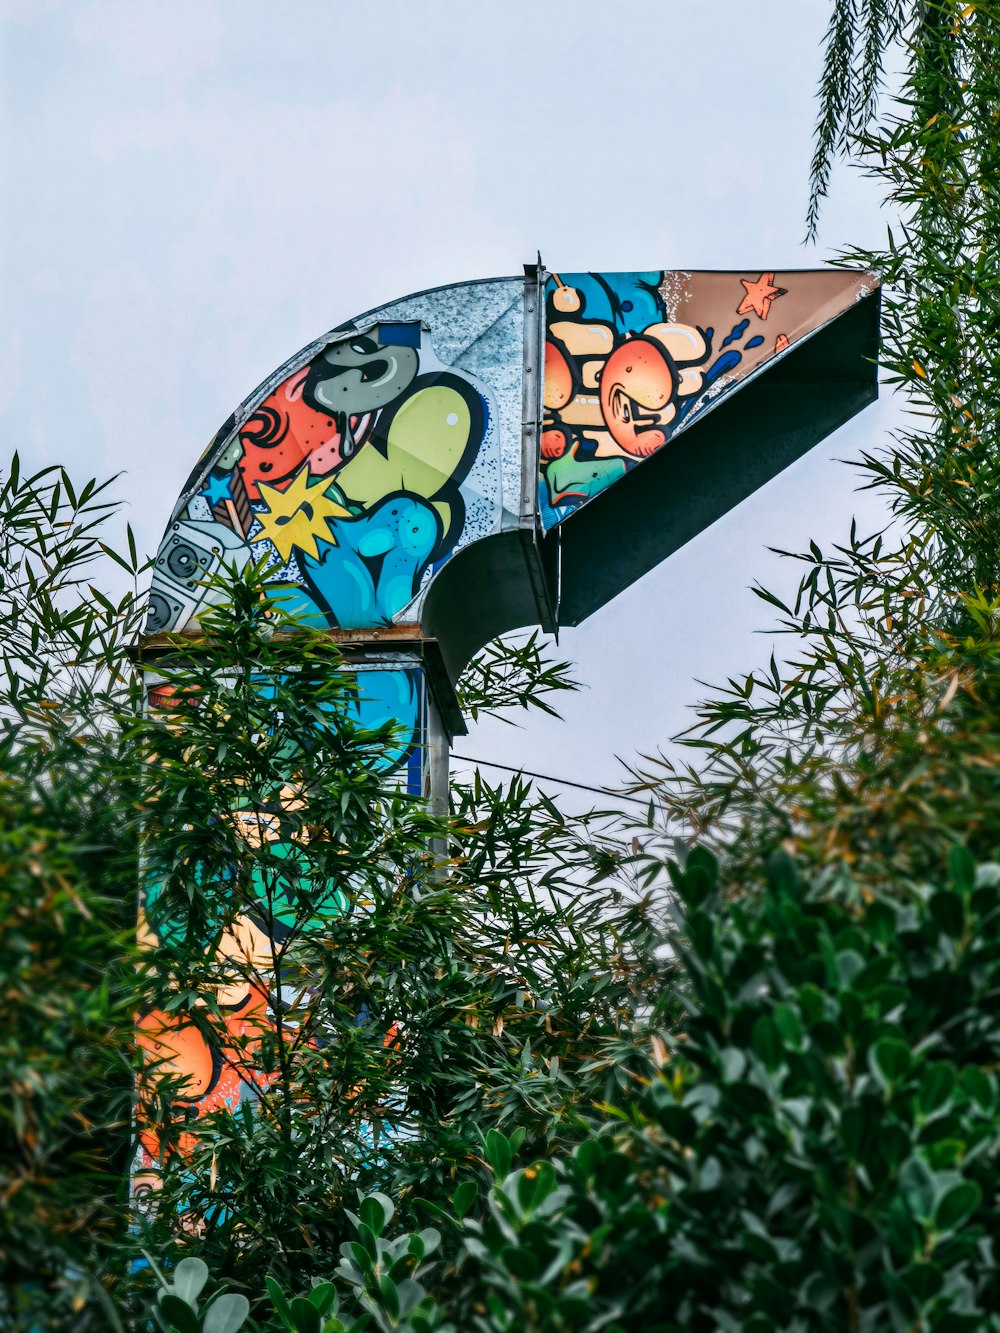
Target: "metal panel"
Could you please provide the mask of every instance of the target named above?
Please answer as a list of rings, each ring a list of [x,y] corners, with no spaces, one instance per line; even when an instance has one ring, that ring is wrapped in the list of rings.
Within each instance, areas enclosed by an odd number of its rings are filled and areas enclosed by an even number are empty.
[[[560,624],[576,625],[678,549],[875,399],[879,301],[877,297],[854,304],[761,372],[745,380],[737,393],[727,394],[670,443],[577,510],[545,540],[560,540],[562,562]]]
[[[545,379],[538,509],[543,529],[547,532],[664,447],[759,371],[775,364],[800,341],[868,295],[878,286],[871,274],[828,270],[775,273],[661,271],[549,275],[546,285]]]
[[[502,278],[428,290],[372,310],[305,347],[264,381],[219,430],[186,484],[157,557],[148,630],[154,633],[193,625],[207,596],[203,580],[230,562],[267,559],[275,584],[289,584],[288,604],[315,625],[353,628],[417,619],[424,592],[436,572],[462,547],[519,524],[522,507],[521,420],[522,279]],[[466,432],[462,449],[453,448],[451,420]]]

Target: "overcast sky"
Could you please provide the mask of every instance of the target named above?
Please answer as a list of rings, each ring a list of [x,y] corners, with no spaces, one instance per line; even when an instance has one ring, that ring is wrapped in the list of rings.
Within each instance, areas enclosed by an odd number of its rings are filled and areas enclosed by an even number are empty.
[[[518,272],[539,250],[551,270],[808,267],[849,243],[879,245],[886,226],[874,188],[854,171],[838,171],[816,249],[801,245],[822,35],[832,0],[526,0],[0,0],[0,250],[0,412],[3,458],[15,447],[33,464],[64,463],[76,476],[123,472],[117,489],[142,545],[154,549],[183,480],[215,429],[253,387],[300,346],[359,311],[429,285]],[[566,702],[564,723],[533,718],[524,731],[486,725],[456,745],[459,751],[600,785],[620,779],[616,758],[654,749],[685,725],[703,682],[746,671],[769,656],[769,611],[747,589],[755,579],[786,589],[793,576],[765,548],[842,540],[855,513],[864,529],[885,521],[876,500],[855,491],[858,476],[840,463],[885,438],[895,409],[883,399],[560,642],[588,689]]]

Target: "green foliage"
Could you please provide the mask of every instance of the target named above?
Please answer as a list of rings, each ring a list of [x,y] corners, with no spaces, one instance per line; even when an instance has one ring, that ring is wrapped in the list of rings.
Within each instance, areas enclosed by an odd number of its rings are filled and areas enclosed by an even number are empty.
[[[652,761],[637,773],[697,835],[721,851],[734,888],[755,860],[783,842],[820,864],[842,858],[881,885],[904,887],[934,872],[954,840],[967,837],[975,856],[994,855],[995,795],[991,773],[996,741],[995,692],[1000,476],[995,426],[997,283],[992,259],[1000,218],[992,182],[1000,143],[996,113],[1000,9],[995,3],[914,5],[907,10],[907,71],[898,99],[852,149],[880,181],[901,219],[881,252],[851,251],[843,261],[876,269],[883,276],[883,373],[909,406],[906,428],[891,443],[864,456],[862,482],[883,492],[895,518],[886,532],[865,536],[853,528],[844,543],[825,553],[816,544],[794,557],[804,572],[793,600],[757,589],[791,639],[791,660],[735,679],[705,702],[687,741],[696,757],[688,768]]]
[[[23,476],[16,455],[0,490],[0,901],[0,1308],[0,1320],[55,1326],[82,1305],[94,1303],[104,1319],[106,1300],[98,1278],[109,1271],[111,1248],[123,1229],[132,1081],[132,910],[137,832],[132,810],[139,777],[113,719],[128,715],[134,698],[124,653],[141,611],[134,589],[115,599],[87,588],[92,572],[105,558],[101,537],[111,510],[103,487],[90,482],[78,490],[59,468]]]
[[[825,39],[824,60],[819,91],[820,111],[814,135],[814,153],[810,173],[810,191],[807,212],[807,240],[816,240],[821,203],[828,193],[832,164],[838,156],[848,156],[875,116],[884,75],[885,58],[919,12],[928,8],[923,3],[909,6],[902,0],[840,0],[833,5]]]
[[[4,992],[0,1010],[0,1140],[2,1144],[0,1184],[4,1200],[0,1245],[5,1278],[58,1272],[68,1255],[84,1266],[97,1236],[120,1229],[130,1110],[129,1058],[132,1017],[124,998],[123,960],[130,955],[120,905],[98,892],[79,871],[87,852],[39,818],[39,808],[9,776],[0,780],[0,973]]]
[[[155,1323],[163,1333],[236,1333],[243,1326],[249,1313],[249,1302],[245,1296],[217,1290],[203,1306],[198,1302],[209,1278],[209,1269],[202,1259],[191,1257],[181,1259],[168,1278],[153,1266],[160,1286],[151,1312]]]
[[[0,507],[7,634],[2,841],[4,1031],[4,1317],[13,1327],[86,1327],[148,1317],[156,1270],[130,1267],[139,1245],[148,1245],[174,1276],[189,1271],[193,1243],[234,1297],[257,1296],[268,1272],[291,1287],[324,1270],[350,1234],[349,1206],[358,1188],[392,1190],[404,1221],[470,1181],[484,1136],[500,1123],[546,1152],[595,1100],[620,1101],[649,1062],[630,1037],[665,969],[655,956],[663,925],[639,884],[634,856],[602,814],[570,822],[525,783],[455,789],[453,815],[443,822],[402,794],[385,770],[393,729],[363,729],[352,717],[353,682],[323,635],[284,636],[280,608],[262,598],[257,570],[233,581],[196,646],[186,639],[155,664],[181,706],[143,718],[127,652],[139,625],[140,600],[100,590],[110,561],[140,571],[102,539],[110,511],[98,486],[77,491],[62,473],[21,477],[16,459]],[[230,1042],[225,1058],[263,1074],[257,1113],[187,1123],[181,1087],[155,1057],[142,1065],[143,1125],[166,1146],[162,1190],[139,1235],[127,1231],[134,1017],[159,1013],[192,1025],[220,1050],[226,1013],[220,987],[264,987],[280,972],[286,997],[260,1053]],[[475,678],[480,708],[522,703],[566,681],[532,643],[490,651]],[[267,957],[219,954],[213,946],[249,907],[280,930]],[[132,938],[137,884],[161,944],[137,955]],[[294,858],[246,832],[264,826],[277,810],[294,844]],[[157,1297],[155,1320],[187,1327],[183,1291]]]
[[[765,880],[741,901],[725,901],[713,859],[701,851],[671,871],[684,938],[682,995],[690,1011],[682,1036],[669,1041],[669,1059],[623,1110],[591,1115],[588,1135],[542,1159],[518,1158],[523,1136],[488,1132],[478,1179],[462,1183],[448,1205],[430,1210],[443,1243],[422,1249],[414,1232],[381,1241],[393,1209],[384,1198],[364,1201],[334,1280],[349,1318],[358,1290],[379,1328],[458,1327],[498,1333],[516,1330],[785,1330],[980,1329],[1000,1327],[1000,1296],[993,1246],[1000,1124],[1000,1092],[995,1071],[1000,971],[1000,868],[956,851],[937,878],[907,899],[873,893],[847,874],[810,876],[785,853],[775,855]],[[395,1287],[413,1255],[438,1256],[430,1274],[420,1269],[420,1320],[397,1322]]]
[[[180,1090],[155,1062],[147,1070],[144,1117],[164,1146],[164,1170],[142,1243],[172,1257],[189,1245],[181,1215],[198,1217],[199,1253],[220,1277],[252,1293],[266,1272],[287,1287],[324,1272],[349,1233],[348,1205],[358,1189],[392,1191],[404,1219],[449,1193],[478,1156],[483,1133],[518,1130],[538,1153],[575,1138],[577,1122],[595,1101],[619,1103],[650,1066],[636,1033],[645,1030],[668,967],[655,956],[663,937],[662,915],[639,885],[637,860],[600,814],[569,822],[521,781],[493,789],[480,780],[454,793],[452,817],[440,822],[400,790],[380,759],[394,743],[390,728],[365,730],[346,706],[352,684],[323,635],[282,636],[279,610],[262,596],[258,572],[249,569],[202,622],[203,636],[156,662],[181,706],[133,724],[129,738],[145,756],[146,913],[160,940],[144,971],[144,1008],[200,1030],[227,1063],[258,1082],[254,1114],[219,1113],[190,1124],[178,1104]],[[226,992],[266,993],[280,974],[283,999],[259,1053],[250,1058],[227,1034]],[[247,914],[272,925],[263,953],[210,949]],[[294,886],[289,883],[290,852],[246,834],[279,817],[294,854]]]
[[[741,1309],[756,1311],[760,1328],[987,1328],[1000,1305],[988,1240],[1000,1115],[992,1064],[1000,868],[957,855],[929,882],[906,897],[878,893],[842,868],[813,874],[779,851],[759,895],[726,905],[717,888],[674,874],[689,941],[684,964],[699,1002],[686,1027],[684,1078],[653,1092],[653,1121],[664,1134],[661,1147],[674,1182],[666,1221],[673,1251],[689,1258],[672,1276],[684,1327],[737,1327]]]
[[[546,658],[536,630],[523,639],[496,640],[486,646],[469,664],[458,683],[457,692],[462,709],[474,722],[482,716],[495,717],[509,723],[513,720],[508,715],[511,708],[536,708],[552,716],[558,716],[557,710],[542,696],[577,688],[568,663],[551,661]]]

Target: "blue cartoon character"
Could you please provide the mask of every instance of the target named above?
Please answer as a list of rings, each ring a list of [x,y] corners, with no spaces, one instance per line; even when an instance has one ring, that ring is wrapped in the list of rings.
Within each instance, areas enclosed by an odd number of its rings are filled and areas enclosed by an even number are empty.
[[[331,541],[320,542],[317,556],[302,555],[299,562],[308,587],[320,604],[328,608],[337,625],[353,627],[386,624],[413,598],[441,535],[441,520],[427,501],[401,492],[381,500],[370,512],[350,520],[336,519],[329,522]]]

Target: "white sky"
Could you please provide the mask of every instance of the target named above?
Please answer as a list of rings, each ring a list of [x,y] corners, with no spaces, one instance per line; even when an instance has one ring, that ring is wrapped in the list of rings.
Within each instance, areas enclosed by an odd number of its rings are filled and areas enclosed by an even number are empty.
[[[303,344],[355,313],[413,290],[461,279],[515,273],[540,250],[552,270],[809,267],[847,243],[879,245],[885,228],[873,187],[854,172],[838,172],[816,250],[801,246],[821,41],[832,0],[419,0],[0,0],[0,458],[16,447],[30,464],[64,463],[75,476],[124,472],[117,489],[142,546],[154,549],[183,480],[215,429],[258,381]],[[787,590],[793,573],[765,549],[843,540],[854,513],[864,529],[884,522],[880,506],[839,462],[884,441],[895,411],[881,401],[560,642],[588,689],[566,701],[563,724],[533,716],[524,730],[487,724],[455,745],[462,752],[597,784],[618,781],[616,758],[655,749],[682,727],[704,681],[744,672],[768,658],[770,613],[747,589],[755,579]]]

